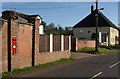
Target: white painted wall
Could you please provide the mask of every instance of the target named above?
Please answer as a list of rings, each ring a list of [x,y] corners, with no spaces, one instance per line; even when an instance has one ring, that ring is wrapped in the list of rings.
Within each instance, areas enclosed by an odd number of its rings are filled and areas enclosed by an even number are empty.
[[[110,43],[111,45],[115,45],[115,36],[119,37],[119,31],[117,29],[110,27]],[[118,43],[118,42],[117,41],[117,43]]]
[[[43,35],[44,34],[44,30],[43,25],[40,25],[39,27],[39,34]],[[40,24],[41,24],[42,20],[41,20],[40,16],[35,17],[39,20],[40,20]]]
[[[39,28],[39,34],[43,35],[44,34],[44,30],[43,25],[40,25]]]

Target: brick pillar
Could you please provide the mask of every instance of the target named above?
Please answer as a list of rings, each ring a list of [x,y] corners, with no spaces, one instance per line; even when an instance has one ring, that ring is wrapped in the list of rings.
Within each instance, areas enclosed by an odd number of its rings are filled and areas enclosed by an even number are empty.
[[[41,23],[41,20],[37,18],[36,17],[35,24],[35,53],[39,53],[39,27]]]
[[[34,53],[36,53],[34,54],[39,53],[39,27],[41,23],[41,19],[39,17],[39,16],[35,18],[35,46],[34,50],[35,48]],[[36,54],[34,59],[37,59],[36,56]],[[36,64],[37,64],[35,60],[34,61],[36,66]]]

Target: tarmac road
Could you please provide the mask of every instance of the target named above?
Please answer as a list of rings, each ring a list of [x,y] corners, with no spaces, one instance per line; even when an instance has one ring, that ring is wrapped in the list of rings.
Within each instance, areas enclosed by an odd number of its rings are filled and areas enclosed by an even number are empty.
[[[94,56],[86,58],[79,59],[71,62],[69,62],[62,64],[58,65],[48,68],[38,71],[22,75],[19,77],[82,77],[80,78],[85,77],[89,77],[87,78],[91,79],[99,77],[118,77],[120,76],[120,72],[119,68],[120,69],[118,65],[120,64],[120,53],[119,55],[117,54],[113,55],[108,55]]]

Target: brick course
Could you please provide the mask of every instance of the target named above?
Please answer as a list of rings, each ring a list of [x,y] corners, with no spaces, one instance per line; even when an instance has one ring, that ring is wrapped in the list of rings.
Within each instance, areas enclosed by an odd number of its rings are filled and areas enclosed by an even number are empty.
[[[2,53],[1,51],[2,55],[1,58],[2,56],[2,71],[7,71],[7,55],[8,57],[7,50],[7,38],[8,34],[7,30],[8,26],[8,22],[4,20],[2,20],[2,30],[1,28],[2,34]]]

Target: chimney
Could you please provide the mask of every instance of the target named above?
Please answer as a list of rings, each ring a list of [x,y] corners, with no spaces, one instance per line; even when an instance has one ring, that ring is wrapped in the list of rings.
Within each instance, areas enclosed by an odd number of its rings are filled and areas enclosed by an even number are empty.
[[[91,14],[94,10],[94,6],[92,4],[91,9]]]

